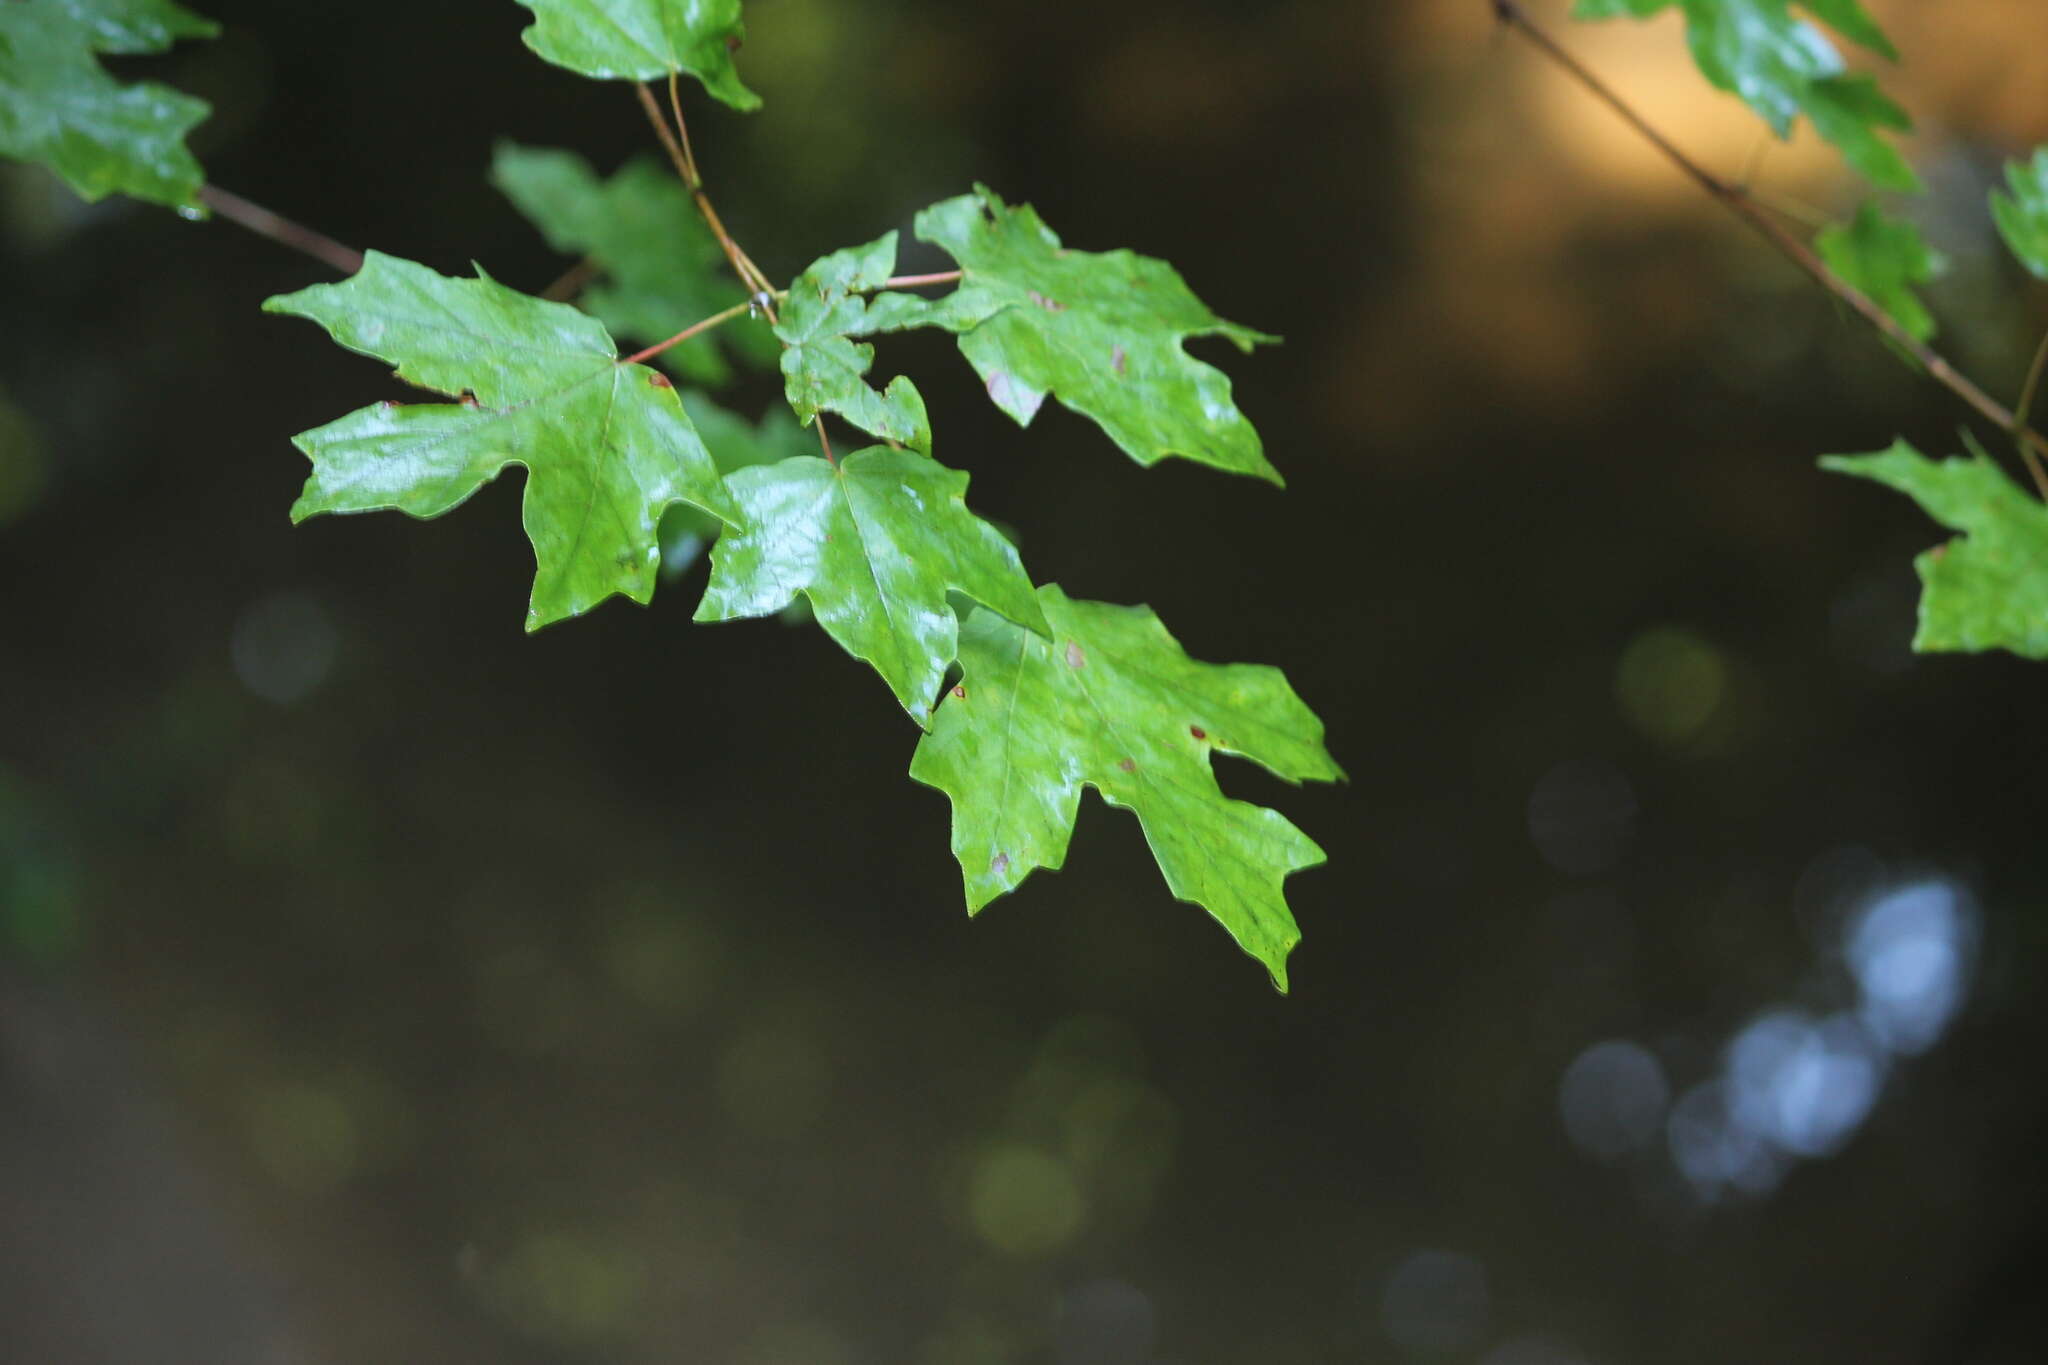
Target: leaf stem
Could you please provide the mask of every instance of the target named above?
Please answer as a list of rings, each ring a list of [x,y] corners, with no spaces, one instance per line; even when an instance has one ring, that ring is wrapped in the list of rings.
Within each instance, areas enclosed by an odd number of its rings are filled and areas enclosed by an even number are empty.
[[[896,276],[885,280],[879,288],[891,289],[910,288],[937,285],[958,282],[964,273],[960,270],[954,270],[929,274]]]
[[[594,257],[586,256],[563,272],[540,293],[539,297],[545,300],[560,302],[567,302],[580,292],[604,268]]]
[[[2013,435],[2044,499],[2048,499],[2048,478],[2044,478],[2037,457],[2048,450],[2048,441],[1976,385],[1930,347],[1905,331],[1881,306],[1830,270],[1817,254],[1765,212],[1745,189],[1718,178],[1682,151],[1619,94],[1570,53],[1548,31],[1531,19],[1517,0],[1489,0],[1498,21],[1519,34],[1625,122],[1698,186],[1761,235],[1777,250],[1919,364],[1928,374],[1989,422]]]
[[[687,143],[687,130],[682,121],[679,104],[672,79],[670,92],[677,125],[672,129],[653,92],[646,83],[636,83],[635,90],[642,108],[690,194],[700,214],[712,231],[733,270],[750,292],[774,294],[773,287],[728,232],[705,193],[698,168]],[[773,323],[776,319],[771,302],[764,308]]]
[[[755,306],[751,301],[743,301],[690,325],[672,336],[618,361],[620,365],[638,364],[702,333],[710,330],[746,312]]]
[[[212,184],[201,184],[195,196],[198,201],[230,222],[329,265],[344,275],[352,275],[361,269],[364,259],[363,254],[323,234]]]
[[[825,460],[831,466],[836,469],[836,460],[828,438],[823,412],[815,414],[814,423],[820,442]]]
[[[2024,438],[2033,404],[2043,377],[2044,367],[2048,367],[2048,334],[2044,334],[2033,355],[2016,409],[2011,431],[2021,455],[2044,501],[2048,501],[2048,475],[2044,475],[2040,460]]]

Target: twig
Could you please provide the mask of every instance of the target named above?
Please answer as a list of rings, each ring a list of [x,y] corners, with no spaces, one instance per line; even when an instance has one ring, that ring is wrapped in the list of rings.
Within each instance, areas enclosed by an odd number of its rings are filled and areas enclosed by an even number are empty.
[[[593,257],[585,257],[567,269],[542,291],[538,297],[546,300],[564,302],[574,298],[604,267]]]
[[[2044,365],[2048,365],[2048,335],[2044,335],[2033,356],[2016,410],[2011,430],[2020,453],[2044,500],[2048,502],[2048,480],[2036,455],[2024,438],[2033,403],[2043,377]]]
[[[363,254],[323,234],[212,184],[202,184],[196,194],[197,200],[227,220],[289,248],[310,256],[346,275],[352,275],[361,269],[364,259]]]
[[[1999,429],[2012,433],[2044,499],[2048,499],[2048,478],[2044,478],[2037,456],[2048,451],[2048,441],[1985,392],[1924,343],[1905,331],[1885,310],[1852,285],[1838,276],[1806,245],[1758,207],[1746,191],[1711,174],[1680,149],[1531,18],[1515,0],[1489,0],[1499,22],[1517,32],[1621,118],[1702,189],[1764,237],[1773,246],[1918,363],[1943,386]]]
[[[773,287],[727,231],[704,190],[697,166],[687,144],[687,130],[682,126],[679,105],[676,110],[678,128],[682,129],[680,136],[672,129],[653,92],[645,83],[636,83],[635,88],[640,103],[701,215],[712,231],[732,268],[750,292],[774,294]],[[772,323],[776,320],[770,303],[766,308]]]
[[[751,301],[743,301],[689,326],[667,339],[646,348],[617,362],[620,366],[641,363],[675,346],[738,316],[755,306]]]
[[[959,282],[964,272],[958,270],[928,274],[897,276],[885,280],[880,287],[895,289],[919,287]]]

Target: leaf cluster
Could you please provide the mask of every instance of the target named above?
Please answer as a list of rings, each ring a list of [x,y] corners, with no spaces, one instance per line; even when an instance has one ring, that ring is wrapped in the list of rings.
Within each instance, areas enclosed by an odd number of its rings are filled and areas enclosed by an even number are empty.
[[[675,169],[643,159],[603,176],[574,151],[500,145],[489,179],[572,265],[540,295],[371,251],[349,278],[269,299],[266,310],[315,321],[339,346],[379,360],[416,393],[381,398],[295,438],[312,470],[291,517],[390,510],[426,519],[449,513],[510,467],[524,471],[521,519],[536,561],[525,619],[529,631],[581,615],[615,595],[643,603],[709,548],[710,570],[694,619],[717,623],[787,612],[800,598],[825,635],[871,666],[922,733],[910,773],[949,796],[969,911],[1062,861],[1083,786],[1136,815],[1174,894],[1204,906],[1281,986],[1297,932],[1281,883],[1323,853],[1279,813],[1224,797],[1209,767],[1214,752],[1241,754],[1289,781],[1338,779],[1318,722],[1274,668],[1196,663],[1147,609],[1081,601],[1031,579],[1012,540],[968,505],[969,475],[939,462],[924,396],[908,376],[873,382],[874,336],[919,327],[949,332],[995,406],[1027,426],[1049,397],[1090,419],[1140,466],[1174,456],[1280,483],[1224,374],[1184,350],[1188,338],[1221,335],[1245,351],[1273,339],[1215,316],[1166,263],[1127,251],[1073,251],[1026,205],[1010,206],[985,186],[922,211],[913,230],[958,263],[937,297],[899,287],[896,233],[822,255],[784,289],[772,288],[715,216],[694,163],[677,86],[685,76],[734,110],[759,106],[734,64],[745,35],[738,0],[518,0],[532,15],[523,40],[543,59],[590,79],[635,81]],[[117,190],[181,207],[201,197],[202,173],[181,142],[205,106],[157,86],[120,86],[97,65],[97,54],[155,51],[214,26],[165,0],[0,0],[0,152],[46,162],[88,196]],[[779,369],[788,411],[749,422],[708,395],[749,369]],[[866,438],[836,454],[828,420]]]

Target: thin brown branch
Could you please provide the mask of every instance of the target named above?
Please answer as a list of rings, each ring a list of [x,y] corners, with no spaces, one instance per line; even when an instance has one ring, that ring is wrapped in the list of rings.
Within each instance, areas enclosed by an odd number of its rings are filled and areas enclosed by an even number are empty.
[[[927,274],[896,276],[884,281],[880,288],[897,289],[939,285],[958,282],[962,277],[963,272],[958,270]]]
[[[225,219],[266,238],[316,259],[346,275],[352,275],[362,268],[363,254],[323,234],[212,184],[202,184],[196,195],[198,201]]]
[[[718,326],[746,312],[754,306],[751,301],[743,301],[689,326],[663,341],[646,348],[617,362],[620,366],[641,363],[691,338]]]
[[[682,126],[679,103],[675,109],[676,127],[672,129],[653,91],[644,83],[636,83],[635,90],[643,110],[689,192],[700,214],[712,231],[733,270],[748,290],[757,295],[775,293],[771,284],[727,231],[704,190],[698,168],[687,144],[687,130]],[[772,302],[762,304],[772,323],[777,321]]]
[[[825,460],[831,466],[836,467],[836,460],[826,430],[824,416],[821,411],[814,416],[814,424],[818,435]]]
[[[2038,454],[2048,451],[2048,441],[1954,368],[1946,359],[1909,333],[1868,296],[1832,272],[1810,248],[1759,207],[1744,190],[1713,175],[1676,146],[1630,104],[1562,46],[1514,0],[1490,0],[1500,23],[1514,30],[1615,113],[1681,171],[1885,337],[1924,368],[1928,374],[1985,419],[2015,436],[2044,495],[2048,498],[2048,484],[2038,473]]]
[[[2012,430],[2016,445],[2044,501],[2048,501],[2048,476],[2044,471],[2040,460],[2025,438],[2034,401],[2043,377],[2044,366],[2048,366],[2048,335],[2044,335],[2033,356],[2016,409]]]
[[[697,166],[680,103],[678,72],[670,71],[667,86],[668,99],[684,160],[690,168],[690,179],[693,189],[701,185],[701,174]]]
[[[585,257],[567,269],[553,281],[538,296],[546,300],[564,302],[574,298],[604,267],[593,257]]]

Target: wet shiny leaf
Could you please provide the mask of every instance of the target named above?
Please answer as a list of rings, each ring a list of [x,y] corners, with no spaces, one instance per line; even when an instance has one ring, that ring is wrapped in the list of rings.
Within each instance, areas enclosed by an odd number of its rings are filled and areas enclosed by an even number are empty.
[[[787,408],[779,403],[771,406],[758,423],[752,423],[700,393],[682,390],[684,409],[722,475],[757,465],[771,464],[809,453],[817,444],[801,430]],[[689,568],[724,529],[722,520],[686,503],[672,504],[658,524],[663,580],[674,578]]]
[[[964,497],[969,478],[912,451],[873,446],[844,457],[836,467],[813,455],[741,470],[727,480],[746,525],[723,536],[712,552],[712,577],[696,616],[702,622],[775,614],[802,592],[821,626],[850,653],[874,665],[912,718],[923,726],[945,671],[955,658],[958,623],[947,596],[952,590],[1038,631],[1046,627],[1015,550],[995,528],[966,509]]]
[[[871,243],[838,251],[817,260],[792,284],[782,304],[776,335],[785,343],[781,364],[788,401],[807,427],[822,412],[834,412],[866,432],[930,453],[932,437],[923,399],[911,380],[898,376],[880,393],[864,379],[873,362],[873,346],[850,338],[878,329],[862,293],[875,290],[891,275],[896,259],[896,235],[893,231]],[[915,304],[921,302],[904,296],[884,296]]]
[[[522,36],[527,45],[546,60],[594,79],[656,80],[673,72],[696,77],[715,98],[740,111],[758,108],[761,99],[741,83],[731,57],[745,38],[739,0],[518,0],[536,16]]]
[[[949,251],[964,272],[958,290],[930,303],[895,294],[876,300],[874,329],[928,325],[957,332],[961,351],[976,368],[992,401],[1022,425],[1030,422],[1048,395],[1092,419],[1142,466],[1176,455],[1229,471],[1284,482],[1264,455],[1258,434],[1233,401],[1229,378],[1182,349],[1188,337],[1223,336],[1244,351],[1276,339],[1217,318],[1189,289],[1169,264],[1125,250],[1097,253],[1067,249],[1028,204],[1011,208],[984,186],[973,193],[934,205],[916,217],[916,235]]]
[[[1917,556],[1915,563],[1923,588],[1914,648],[1921,652],[2006,650],[2032,659],[2048,658],[2048,514],[2048,508],[2019,486],[1980,448],[1969,457],[1931,461],[1903,439],[1884,452],[1860,456],[1828,456],[1821,461],[1823,468],[1879,482],[1911,497],[1935,521],[1964,535]]]
[[[962,683],[944,697],[910,767],[912,777],[946,792],[954,806],[952,848],[962,867],[970,912],[1014,888],[1035,868],[1062,865],[1083,785],[1092,786],[1111,804],[1134,811],[1173,894],[1205,908],[1286,990],[1286,956],[1300,937],[1281,888],[1288,873],[1324,861],[1322,850],[1277,812],[1225,797],[1209,767],[1212,751],[1246,756],[1286,780],[1336,780],[1344,775],[1323,746],[1322,725],[1275,668],[1251,664],[1211,665],[1190,659],[1149,608],[1071,600],[1050,584],[1038,590],[1051,638],[1027,632],[987,612],[973,612],[960,634]]]
[[[319,513],[397,509],[425,519],[459,505],[509,464],[527,469],[522,519],[538,561],[527,623],[528,630],[587,611],[615,592],[644,603],[652,596],[658,564],[657,525],[666,506],[682,501],[731,521],[739,515],[668,380],[648,367],[618,364],[616,347],[600,323],[567,305],[534,299],[486,279],[446,278],[418,264],[371,252],[360,272],[344,283],[314,287],[266,301],[265,310],[310,318],[345,347],[396,364],[399,379],[463,400],[458,403],[377,403],[295,438],[314,470],[292,513],[295,522]]]
[[[1822,31],[1792,14],[1789,0],[1577,0],[1572,14],[1579,19],[1646,18],[1677,5],[1685,16],[1689,46],[1699,71],[1717,88],[1737,94],[1782,137],[1789,137],[1796,116],[1806,114],[1821,137],[1835,145],[1852,167],[1883,189],[1916,190],[1920,183],[1897,149],[1882,134],[1910,130],[1910,119],[1865,75],[1848,73],[1840,53]],[[1856,0],[1813,0],[1803,8],[1852,41],[1890,60],[1897,55],[1885,34]]]
[[[117,192],[172,207],[190,205],[205,176],[183,139],[211,111],[205,102],[154,83],[123,84],[112,77],[97,59],[99,55],[125,56],[166,51],[177,39],[212,37],[217,25],[167,0],[30,0],[0,4],[0,155],[42,163],[89,201]]]
[[[1935,320],[1913,290],[1913,286],[1930,283],[1946,271],[1947,259],[1928,244],[1914,224],[1885,216],[1872,201],[1866,201],[1850,225],[1830,225],[1815,236],[1815,247],[1831,270],[1880,305],[1908,334],[1925,343],[1936,331]]]

